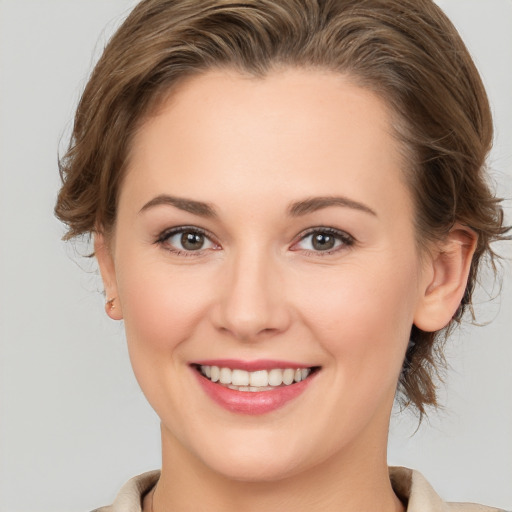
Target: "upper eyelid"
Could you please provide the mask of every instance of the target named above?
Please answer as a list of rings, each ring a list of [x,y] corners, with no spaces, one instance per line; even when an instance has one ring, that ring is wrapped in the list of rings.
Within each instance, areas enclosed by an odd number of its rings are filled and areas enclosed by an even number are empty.
[[[354,236],[343,230],[338,229],[330,227],[325,227],[319,226],[317,227],[309,228],[297,235],[296,240],[301,240],[306,237],[314,233],[326,233],[338,236],[343,239],[349,239],[355,241]]]
[[[189,225],[183,226],[178,226],[171,228],[165,229],[158,234],[156,242],[160,242],[163,241],[171,236],[179,233],[188,231],[192,232],[196,232],[203,235],[213,242],[215,243],[216,237],[206,229],[195,226]]]

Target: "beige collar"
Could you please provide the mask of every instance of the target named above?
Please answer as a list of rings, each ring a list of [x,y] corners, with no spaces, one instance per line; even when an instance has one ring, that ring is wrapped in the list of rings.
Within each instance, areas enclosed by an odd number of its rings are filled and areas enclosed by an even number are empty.
[[[397,496],[407,505],[407,512],[499,512],[504,510],[475,504],[461,503],[447,503],[440,498],[420,472],[402,467],[389,467],[391,483]],[[160,476],[160,471],[152,471],[135,477],[128,481],[121,489],[114,502],[111,506],[98,509],[92,512],[141,512],[141,504],[144,496],[154,487]]]

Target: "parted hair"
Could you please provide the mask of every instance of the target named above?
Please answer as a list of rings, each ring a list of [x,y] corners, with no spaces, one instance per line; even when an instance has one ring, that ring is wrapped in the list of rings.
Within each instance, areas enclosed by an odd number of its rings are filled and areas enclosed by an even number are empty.
[[[115,225],[117,200],[128,158],[131,142],[138,128],[179,82],[212,69],[228,69],[262,78],[278,68],[294,67],[339,72],[383,99],[392,115],[394,133],[406,158],[404,173],[414,201],[416,233],[420,250],[447,234],[456,222],[467,226],[479,236],[464,297],[450,324],[440,332],[424,332],[414,326],[396,393],[402,404],[415,406],[422,416],[428,405],[436,406],[436,384],[443,361],[442,348],[447,334],[469,308],[481,261],[489,260],[493,269],[495,255],[490,243],[508,237],[500,204],[488,182],[485,162],[493,140],[492,117],[484,86],[468,51],[453,25],[432,0],[146,0],[139,2],[108,43],[87,84],[77,108],[70,145],[60,162],[62,185],[55,208],[56,215],[68,226],[65,240],[99,231],[108,235]]]

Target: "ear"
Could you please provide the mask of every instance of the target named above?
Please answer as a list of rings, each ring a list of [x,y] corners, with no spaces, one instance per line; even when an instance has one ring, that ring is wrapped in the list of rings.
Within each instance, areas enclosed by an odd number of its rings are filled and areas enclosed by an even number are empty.
[[[115,320],[120,320],[123,318],[122,309],[118,294],[114,260],[110,245],[105,237],[102,233],[96,232],[94,236],[94,247],[96,259],[97,259],[104,287],[106,297],[105,310],[108,316]]]
[[[427,332],[432,332],[442,329],[451,321],[459,306],[465,291],[472,260],[476,247],[478,237],[476,233],[467,227],[456,225],[449,233],[446,238],[435,246],[424,269],[425,281],[422,285],[421,296],[414,317],[414,324],[420,329]]]

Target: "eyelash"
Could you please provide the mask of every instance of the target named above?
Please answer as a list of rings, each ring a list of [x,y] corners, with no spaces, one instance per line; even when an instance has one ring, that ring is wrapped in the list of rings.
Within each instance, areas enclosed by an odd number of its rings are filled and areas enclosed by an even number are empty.
[[[332,236],[336,240],[341,242],[341,244],[330,250],[320,251],[304,250],[305,255],[324,256],[328,256],[350,247],[354,245],[355,241],[354,237],[345,232],[333,228],[323,227],[315,227],[309,229],[300,235],[297,242],[294,242],[293,246],[294,246],[303,241],[308,237],[315,234],[319,234]]]
[[[203,236],[213,245],[219,247],[212,235],[205,230],[194,226],[181,226],[163,231],[158,237],[155,243],[161,246],[166,250],[178,256],[191,257],[203,256],[204,252],[211,248],[195,250],[182,250],[174,247],[168,243],[169,239],[174,235],[186,233],[195,234]],[[354,245],[355,239],[347,233],[333,228],[323,227],[314,227],[299,235],[298,239],[291,245],[293,247],[304,241],[310,236],[316,234],[328,235],[333,237],[342,243],[330,250],[318,251],[304,249],[303,251],[306,255],[317,256],[328,256],[341,250],[346,249]],[[301,249],[290,249],[293,251],[297,251]]]
[[[170,229],[169,229],[162,232],[158,237],[155,243],[161,246],[166,250],[178,256],[191,257],[202,256],[207,249],[202,249],[194,251],[177,249],[170,245],[167,241],[174,235],[187,233],[200,235],[203,236],[214,245],[218,245],[213,240],[213,236],[203,229],[193,226],[182,226]]]

